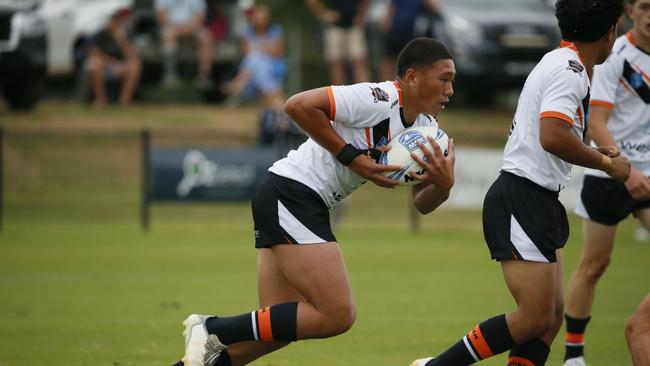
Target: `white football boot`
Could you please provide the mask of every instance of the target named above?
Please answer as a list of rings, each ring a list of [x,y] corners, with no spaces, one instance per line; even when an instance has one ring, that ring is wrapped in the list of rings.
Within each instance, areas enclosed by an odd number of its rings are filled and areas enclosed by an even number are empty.
[[[221,343],[216,335],[208,333],[205,324],[205,320],[212,316],[208,315],[191,314],[183,323],[185,330],[183,333],[185,340],[185,354],[182,360],[185,366],[213,366],[218,359],[221,353],[227,346]]]
[[[565,361],[563,365],[564,366],[586,366],[586,364],[585,360],[583,356],[579,356],[581,357],[570,358]]]
[[[409,365],[411,366],[424,366],[430,361],[434,359],[434,357],[430,357],[428,358],[418,359],[414,361]]]

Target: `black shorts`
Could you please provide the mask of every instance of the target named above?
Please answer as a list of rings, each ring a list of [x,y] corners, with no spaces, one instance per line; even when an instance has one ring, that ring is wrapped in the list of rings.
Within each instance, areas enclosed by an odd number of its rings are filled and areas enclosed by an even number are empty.
[[[254,224],[255,248],[268,248],[277,244],[315,244],[336,241],[331,229],[329,211],[328,207],[322,199],[315,191],[303,184],[294,180],[271,173],[268,173],[257,187],[252,200],[252,209]]]
[[[584,175],[581,193],[575,211],[581,217],[606,225],[616,225],[630,214],[640,209],[650,208],[650,200],[636,200],[632,198],[624,184],[613,179]]]
[[[555,263],[556,259],[555,250],[564,247],[569,235],[569,226],[565,208],[558,199],[558,193],[546,189],[525,178],[506,172],[502,172],[497,180],[493,183],[485,197],[483,209],[483,224],[484,236],[489,248],[492,259],[499,260],[511,259]]]

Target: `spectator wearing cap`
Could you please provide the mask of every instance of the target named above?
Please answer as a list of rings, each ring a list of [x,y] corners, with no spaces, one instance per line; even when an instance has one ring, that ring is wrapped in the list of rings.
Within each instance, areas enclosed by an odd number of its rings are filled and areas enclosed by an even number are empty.
[[[129,8],[122,8],[115,12],[108,21],[107,25],[91,38],[89,54],[86,67],[89,74],[93,93],[95,106],[102,107],[107,103],[107,96],[105,82],[107,78],[119,79],[122,83],[119,98],[119,105],[126,106],[132,103],[134,93],[138,84],[142,68],[141,60],[136,53],[125,27],[125,24],[132,12]]]
[[[198,86],[207,88],[210,84],[210,76],[212,61],[212,40],[209,32],[205,25],[206,11],[206,5],[205,0],[155,0],[154,5],[158,21],[162,30],[163,54],[164,59],[163,64],[164,71],[163,84],[167,86],[174,84],[177,79],[176,58],[177,42],[183,38],[194,38],[197,42]]]

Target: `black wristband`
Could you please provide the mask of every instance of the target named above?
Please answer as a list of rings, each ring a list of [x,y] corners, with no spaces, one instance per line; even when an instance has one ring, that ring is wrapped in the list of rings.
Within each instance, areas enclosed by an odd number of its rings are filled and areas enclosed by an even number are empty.
[[[348,166],[357,156],[365,154],[365,150],[355,148],[352,144],[346,144],[342,149],[336,156],[337,160],[343,165]]]

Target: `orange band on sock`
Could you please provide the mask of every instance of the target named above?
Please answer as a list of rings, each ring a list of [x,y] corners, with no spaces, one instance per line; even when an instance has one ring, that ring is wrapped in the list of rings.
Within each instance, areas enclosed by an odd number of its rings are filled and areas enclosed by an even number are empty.
[[[535,366],[534,363],[529,360],[525,358],[519,357],[509,357],[508,360],[507,365],[510,366]]]
[[[580,333],[571,333],[567,332],[565,338],[566,342],[573,343],[583,343],[584,341],[584,334]]]
[[[266,307],[257,311],[258,317],[258,322],[260,333],[260,340],[265,341],[273,341],[273,335],[271,326],[271,322],[270,313],[271,315],[270,307]]]
[[[485,340],[483,336],[479,326],[477,325],[473,330],[468,333],[468,338],[479,355],[480,359],[488,358],[494,355],[494,354]]]

